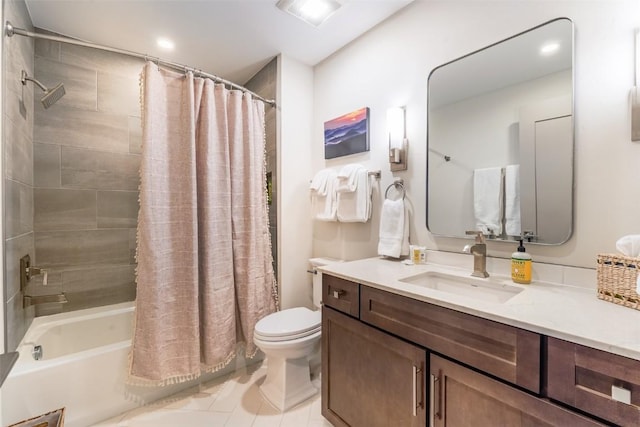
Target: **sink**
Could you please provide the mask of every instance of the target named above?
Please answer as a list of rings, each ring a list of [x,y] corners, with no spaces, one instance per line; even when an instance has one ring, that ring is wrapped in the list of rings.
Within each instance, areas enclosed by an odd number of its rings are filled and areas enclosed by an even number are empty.
[[[439,291],[488,302],[497,303],[503,303],[522,292],[523,288],[507,284],[501,283],[490,278],[484,279],[480,278],[459,276],[438,272],[428,272],[400,279],[399,281],[425,287]]]

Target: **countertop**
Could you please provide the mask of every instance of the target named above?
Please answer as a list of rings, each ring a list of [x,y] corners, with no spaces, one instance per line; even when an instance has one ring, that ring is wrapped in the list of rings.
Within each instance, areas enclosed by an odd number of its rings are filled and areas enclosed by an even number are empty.
[[[428,272],[442,273],[462,277],[469,277],[471,270],[434,264],[406,265],[401,262],[382,258],[370,258],[359,260],[318,267],[321,272],[400,295],[546,335],[569,341],[634,359],[640,361],[640,311],[625,307],[598,299],[595,291],[563,284],[535,281],[527,285],[514,284],[509,276],[492,276],[488,279],[479,279],[521,288],[521,292],[502,303],[482,301],[473,297],[445,292],[401,281],[405,278]]]

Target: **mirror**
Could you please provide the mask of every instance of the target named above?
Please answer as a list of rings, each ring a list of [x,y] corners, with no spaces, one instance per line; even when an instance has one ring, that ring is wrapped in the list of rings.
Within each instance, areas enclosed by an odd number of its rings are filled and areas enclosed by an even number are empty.
[[[435,68],[430,74],[428,81],[427,227],[435,236],[464,237],[467,230],[482,230],[488,238],[498,240],[516,240],[522,235],[530,242],[545,244],[561,244],[568,240],[572,233],[573,198],[573,22],[566,18],[558,18]]]

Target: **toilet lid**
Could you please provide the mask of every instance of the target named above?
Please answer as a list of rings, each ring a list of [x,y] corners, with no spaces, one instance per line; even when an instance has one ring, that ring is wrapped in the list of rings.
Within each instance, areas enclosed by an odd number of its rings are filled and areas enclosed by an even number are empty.
[[[276,338],[300,338],[314,333],[320,330],[321,326],[321,315],[320,311],[313,311],[303,307],[297,307],[273,313],[258,321],[255,327],[255,334],[263,339]]]

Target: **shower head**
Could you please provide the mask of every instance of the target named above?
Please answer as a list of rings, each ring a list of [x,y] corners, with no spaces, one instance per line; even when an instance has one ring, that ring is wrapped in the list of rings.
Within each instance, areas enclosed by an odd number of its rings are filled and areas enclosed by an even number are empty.
[[[44,95],[41,99],[42,104],[46,110],[47,109],[65,95],[65,89],[63,83],[60,83],[51,90],[34,78],[29,77],[26,72],[27,71],[22,70],[21,77],[21,82],[25,86],[27,81],[31,81],[44,91]]]

